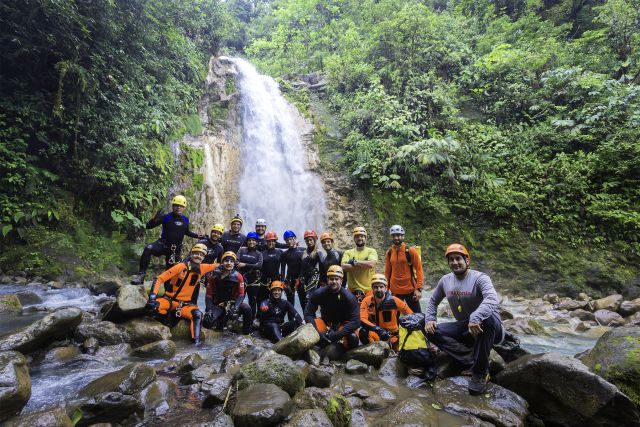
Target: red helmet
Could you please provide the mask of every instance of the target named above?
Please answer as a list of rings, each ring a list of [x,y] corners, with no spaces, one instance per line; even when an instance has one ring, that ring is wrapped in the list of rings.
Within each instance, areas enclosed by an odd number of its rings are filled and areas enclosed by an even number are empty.
[[[266,231],[265,240],[267,241],[271,241],[271,240],[275,241],[278,239],[277,234],[273,231],[268,231],[267,233]]]
[[[333,241],[333,239],[332,235],[328,232],[325,232],[320,235],[320,240],[321,242],[328,239],[332,241]]]
[[[309,237],[311,237],[317,240],[317,235],[315,231],[313,230],[306,230],[304,233],[304,237],[305,239]]]

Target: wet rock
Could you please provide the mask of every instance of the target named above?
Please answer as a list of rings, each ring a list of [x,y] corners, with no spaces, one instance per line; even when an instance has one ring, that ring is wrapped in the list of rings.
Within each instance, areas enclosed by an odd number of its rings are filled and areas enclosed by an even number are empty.
[[[509,364],[496,378],[496,383],[522,396],[529,404],[530,410],[540,416],[545,423],[569,426],[602,425],[637,425],[640,421],[637,409],[633,403],[613,385],[609,383],[599,376],[589,371],[587,367],[578,360],[555,353],[548,353],[524,356]]]
[[[280,354],[273,353],[267,354],[253,362],[240,368],[237,375],[239,388],[242,389],[252,384],[260,383],[267,384],[274,384],[293,396],[299,391],[303,389],[305,384],[305,376],[303,371],[288,357]]]
[[[502,357],[494,350],[492,349],[490,353],[489,362],[489,371],[492,377],[501,372],[506,367],[506,363]]]
[[[22,310],[22,306],[19,299],[17,295],[13,294],[7,294],[5,295],[0,295],[0,313],[18,313]]]
[[[324,411],[319,409],[309,409],[298,412],[294,415],[291,420],[283,425],[286,427],[307,427],[311,426],[324,427],[333,427],[333,425]]]
[[[551,304],[556,304],[559,302],[559,298],[557,294],[553,293],[549,294],[545,294],[542,298],[543,301],[548,302]]]
[[[362,408],[363,406],[363,400],[356,396],[349,396],[346,398],[350,405],[352,409]]]
[[[71,420],[65,411],[61,408],[55,408],[47,410],[40,411],[18,416],[8,421],[4,425],[8,427],[73,427]]]
[[[349,426],[351,415],[351,407],[347,399],[343,396],[331,390],[327,389],[313,387],[309,387],[298,393],[294,398],[294,406],[296,410],[313,409],[320,409],[324,411],[335,427],[345,427]]]
[[[144,287],[133,285],[124,285],[117,290],[116,295],[116,300],[109,312],[105,314],[104,319],[118,323],[133,318],[138,317],[144,314],[147,297]]]
[[[66,407],[71,410],[71,414],[76,413],[80,414],[81,419],[74,425],[80,427],[89,426],[100,423],[110,423],[115,424],[120,422],[134,414],[143,412],[144,408],[141,403],[134,397],[129,395],[116,392],[107,392],[85,399],[72,402]]]
[[[520,319],[507,320],[503,322],[503,324],[507,331],[515,335],[549,335],[541,324],[537,320],[533,319],[529,319],[519,318]]]
[[[147,386],[140,394],[140,400],[144,408],[146,415],[159,416],[166,414],[173,405],[174,398],[176,390],[176,385],[174,382],[164,378],[160,378]]]
[[[378,375],[383,381],[391,386],[396,386],[400,383],[402,379],[406,378],[407,374],[407,369],[405,365],[401,363],[398,357],[391,357],[384,360],[379,368]]]
[[[37,321],[21,331],[0,339],[0,351],[13,350],[23,353],[29,353],[43,347],[56,340],[64,337],[71,332],[80,324],[82,317],[82,310],[75,308],[65,308],[54,312]]]
[[[184,384],[195,384],[200,383],[204,381],[208,378],[218,373],[216,369],[213,365],[203,364],[194,370],[186,373],[182,376],[180,381]]]
[[[256,360],[261,356],[265,355],[266,349],[260,345],[256,345],[251,339],[241,339],[234,345],[226,349],[223,354],[225,357],[221,366],[221,371],[231,373],[235,373],[243,366]]]
[[[599,339],[595,345],[581,360],[588,368],[616,386],[640,406],[640,328],[634,327],[622,327],[608,331]]]
[[[365,399],[363,403],[364,408],[370,411],[376,411],[381,410],[389,406],[389,402],[385,400],[379,396],[372,396]]]
[[[155,320],[147,318],[142,318],[140,319],[133,319],[119,325],[123,332],[124,332],[126,341],[135,347],[158,341],[171,339],[171,334],[168,327]]]
[[[206,394],[202,404],[203,407],[211,407],[224,402],[228,395],[228,393],[233,381],[233,377],[231,374],[223,373],[214,375],[206,379],[202,384],[201,391]]]
[[[93,337],[92,337],[85,339],[83,343],[83,349],[86,353],[93,354],[96,352],[99,346],[99,343],[97,339]]]
[[[501,320],[513,319],[514,317],[513,313],[502,307],[500,307],[500,314]]]
[[[556,308],[560,310],[564,310],[571,311],[578,309],[589,309],[590,307],[589,301],[580,301],[569,299],[564,299],[557,304]]]
[[[96,396],[102,393],[116,392],[128,395],[132,395],[139,392],[156,379],[156,371],[151,367],[142,363],[131,363],[120,370],[107,374],[93,381],[79,391],[78,397],[89,397]]]
[[[623,301],[623,296],[618,294],[615,294],[593,301],[593,305],[594,311],[600,310],[604,310],[617,311]]]
[[[79,341],[83,341],[89,338],[95,338],[98,342],[99,345],[112,345],[124,343],[127,337],[124,332],[113,323],[108,321],[100,321],[90,320],[92,321],[80,323],[75,332],[75,339]]]
[[[335,373],[335,368],[332,366],[310,366],[305,382],[306,387],[319,387],[321,388],[330,387],[332,378]]]
[[[70,346],[63,347],[58,347],[51,350],[46,354],[45,359],[50,362],[66,362],[72,360],[80,354],[80,350],[78,347]]]
[[[640,297],[631,301],[623,301],[620,305],[618,309],[618,313],[625,317],[630,316],[640,311]]]
[[[388,402],[394,402],[397,398],[396,394],[394,393],[390,390],[384,387],[379,387],[376,392],[379,397]]]
[[[99,347],[95,352],[95,356],[101,359],[112,359],[116,360],[121,359],[128,356],[132,351],[132,347],[128,344],[124,343],[120,344]]]
[[[577,299],[579,301],[589,301],[592,299],[585,293],[582,292],[578,294]]]
[[[173,341],[169,340],[163,340],[152,343],[146,344],[142,346],[135,348],[132,353],[133,356],[144,358],[150,358],[169,359],[175,355],[176,351],[176,345]]]
[[[300,356],[319,342],[320,337],[314,326],[308,323],[298,328],[292,333],[274,345],[273,350],[280,354],[293,358]]]
[[[92,283],[88,286],[92,293],[98,295],[103,294],[109,296],[117,296],[118,290],[125,285],[121,279],[117,278],[111,278]]]
[[[313,350],[315,349],[310,349],[305,353],[304,360],[312,366],[319,366],[321,362],[321,360],[320,356],[317,351]]]
[[[357,360],[351,359],[349,360],[348,360],[345,366],[345,371],[350,374],[356,374],[363,373],[367,372],[368,366],[368,365]]]
[[[591,329],[591,325],[589,323],[582,321],[577,324],[576,324],[575,328],[574,328],[576,332],[585,332]]]
[[[625,319],[626,324],[629,326],[640,326],[640,312],[638,312],[633,315],[626,318]]]
[[[339,344],[331,344],[326,346],[320,350],[319,354],[322,360],[328,359],[332,361],[341,361],[345,354],[345,349],[343,345]]]
[[[386,342],[380,341],[355,348],[347,352],[344,357],[345,360],[354,359],[377,368],[379,367],[384,359],[388,357],[390,351],[389,346]]]
[[[496,426],[509,427],[524,426],[526,417],[528,413],[527,404],[524,399],[513,392],[497,385],[490,383],[485,394],[478,396],[470,396],[468,392],[468,382],[470,377],[459,376],[436,382],[434,389],[434,393],[446,412],[462,416],[472,416],[491,423]]]
[[[595,320],[595,316],[594,313],[581,309],[576,309],[570,313],[570,317],[575,317],[581,320],[582,321],[591,321]]]
[[[605,326],[609,326],[613,327],[617,326],[621,326],[625,324],[624,318],[615,312],[604,309],[600,309],[594,313],[595,319],[600,325]]]
[[[21,411],[28,401],[31,395],[31,383],[29,371],[26,358],[21,353],[14,351],[2,351],[0,354],[0,422],[7,419]]]
[[[353,409],[351,413],[351,427],[369,427],[369,425],[366,420],[364,413],[361,409],[357,408],[359,409]]]
[[[190,427],[234,427],[233,419],[228,415],[220,411],[213,420],[205,424],[199,425],[195,425],[191,424]]]
[[[203,365],[204,361],[201,356],[197,353],[192,353],[182,358],[178,363],[176,367],[176,373],[184,373],[192,371]]]
[[[24,306],[42,304],[43,300],[39,295],[32,291],[26,290],[17,293],[16,295],[21,305]]]
[[[292,402],[288,394],[273,384],[261,384],[257,383],[250,385],[239,392],[236,399],[238,404],[234,405],[231,415],[233,419],[235,427],[255,427],[272,426],[282,421],[291,413],[292,407]]]

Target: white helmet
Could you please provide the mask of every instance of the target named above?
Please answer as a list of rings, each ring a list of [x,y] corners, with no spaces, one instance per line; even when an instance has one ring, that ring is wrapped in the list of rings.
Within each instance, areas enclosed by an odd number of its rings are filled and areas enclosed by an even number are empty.
[[[399,234],[405,235],[404,234],[406,233],[401,225],[393,225],[390,229],[390,235]]]
[[[256,220],[256,226],[265,226],[266,228],[267,223],[265,219],[261,218],[260,218]]]

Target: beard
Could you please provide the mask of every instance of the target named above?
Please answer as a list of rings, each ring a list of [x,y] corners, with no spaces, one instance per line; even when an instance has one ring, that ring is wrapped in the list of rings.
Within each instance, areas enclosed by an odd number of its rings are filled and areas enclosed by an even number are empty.
[[[382,299],[384,296],[384,292],[375,292],[375,297],[379,299]]]

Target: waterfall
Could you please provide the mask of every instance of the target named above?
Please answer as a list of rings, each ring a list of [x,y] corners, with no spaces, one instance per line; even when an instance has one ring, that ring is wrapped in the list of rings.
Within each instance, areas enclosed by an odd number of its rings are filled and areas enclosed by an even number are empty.
[[[291,229],[299,236],[306,229],[314,229],[320,233],[324,223],[325,209],[325,197],[319,177],[309,170],[305,148],[300,137],[300,132],[294,121],[295,110],[283,97],[276,82],[273,78],[259,74],[251,64],[240,58],[229,59],[235,64],[238,71],[237,81],[240,97],[239,109],[242,126],[241,158],[240,162],[242,170],[238,188],[239,198],[238,211],[248,226],[245,231],[252,230],[257,218],[266,218],[269,230],[276,231],[281,239],[284,230]]]

